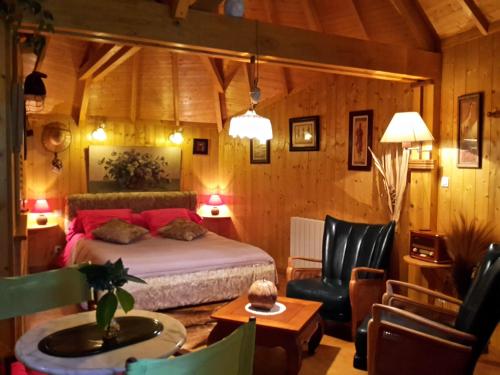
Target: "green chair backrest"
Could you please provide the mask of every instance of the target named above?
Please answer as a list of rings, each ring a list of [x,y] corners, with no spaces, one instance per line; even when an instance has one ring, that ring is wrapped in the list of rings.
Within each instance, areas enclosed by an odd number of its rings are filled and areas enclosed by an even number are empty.
[[[90,300],[90,289],[87,283],[85,275],[80,272],[77,267],[68,267],[60,269],[23,276],[15,277],[0,278],[0,319],[5,319],[25,315],[58,307],[84,302]]]
[[[127,365],[126,375],[190,375],[194,374],[199,375],[214,375],[218,374],[229,375],[251,375],[253,372],[253,365],[255,346],[255,330],[256,332],[255,319],[241,326],[228,336],[220,341],[204,349],[178,357],[169,359],[153,359],[139,360]]]

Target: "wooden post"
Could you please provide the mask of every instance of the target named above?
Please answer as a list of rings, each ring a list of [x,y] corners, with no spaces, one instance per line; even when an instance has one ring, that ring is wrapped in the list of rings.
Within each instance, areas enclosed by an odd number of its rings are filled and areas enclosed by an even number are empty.
[[[5,22],[0,21],[0,240],[2,244],[0,247],[0,277],[9,276],[13,274],[13,250],[14,216],[13,218],[14,206],[12,188],[12,164],[13,160],[12,147],[12,126],[14,119],[12,98],[11,94],[13,85],[14,70],[13,63],[13,55],[14,41],[12,32]],[[14,319],[0,321],[0,357],[4,358],[13,354],[14,334]]]

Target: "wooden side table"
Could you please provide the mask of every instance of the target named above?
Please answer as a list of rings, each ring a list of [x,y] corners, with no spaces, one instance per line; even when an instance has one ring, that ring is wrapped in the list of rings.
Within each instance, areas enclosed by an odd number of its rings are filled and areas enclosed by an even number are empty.
[[[437,263],[427,262],[413,258],[406,254],[403,259],[409,265],[408,276],[408,281],[413,284],[419,285],[432,290],[436,290],[446,294],[453,295],[453,287],[451,281],[451,263]],[[425,297],[418,293],[410,292],[409,296],[426,303],[430,303]]]
[[[216,320],[217,324],[208,337],[208,344],[214,343],[227,336],[242,324],[247,322],[252,315],[256,317],[256,345],[271,347],[279,346],[284,348],[287,354],[287,374],[297,375],[302,364],[302,344],[307,343],[310,354],[313,354],[320,342],[323,335],[323,323],[318,311],[323,303],[283,297],[278,297],[278,301],[286,306],[286,310],[282,314],[265,316],[250,313],[245,310],[245,306],[248,302],[248,295],[243,295],[215,312],[211,317]]]
[[[64,242],[64,233],[57,223],[50,223],[44,226],[34,225],[28,226],[28,236],[27,240],[28,248],[28,269],[30,273],[39,272],[49,269],[54,260],[55,254],[54,250],[56,246],[61,246]]]

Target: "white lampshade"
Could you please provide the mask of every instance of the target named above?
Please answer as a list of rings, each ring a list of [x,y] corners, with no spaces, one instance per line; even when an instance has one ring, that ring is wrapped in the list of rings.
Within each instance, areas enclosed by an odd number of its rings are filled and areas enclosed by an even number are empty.
[[[406,143],[413,142],[430,141],[435,140],[418,112],[399,112],[395,113],[381,139],[380,143]]]
[[[264,117],[258,115],[255,111],[250,109],[243,115],[233,117],[230,122],[229,135],[233,137],[246,138],[252,139],[253,138],[258,139],[262,144],[273,137],[271,121]]]

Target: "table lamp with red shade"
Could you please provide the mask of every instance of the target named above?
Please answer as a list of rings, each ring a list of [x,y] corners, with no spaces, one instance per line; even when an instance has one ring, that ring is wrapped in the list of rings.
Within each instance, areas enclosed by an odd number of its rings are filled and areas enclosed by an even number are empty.
[[[219,215],[219,210],[218,206],[224,205],[223,204],[223,202],[221,198],[218,194],[212,194],[209,199],[207,204],[211,206],[212,206],[211,213],[214,217],[215,216]]]
[[[37,199],[31,212],[39,214],[36,219],[36,223],[39,225],[46,225],[48,221],[47,217],[43,214],[48,213],[52,212],[51,211],[48,203],[46,199]]]

